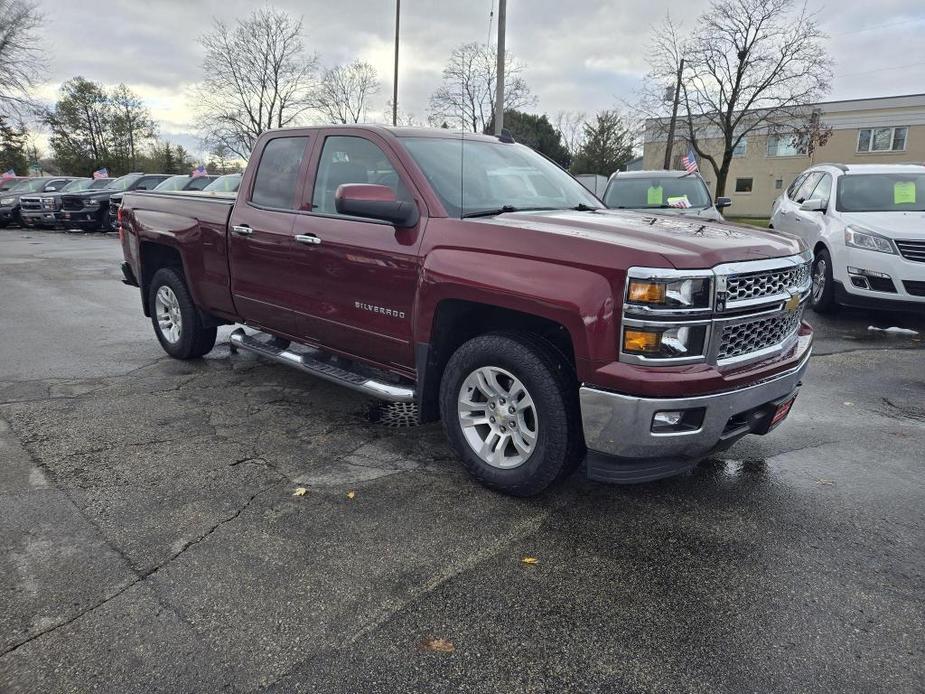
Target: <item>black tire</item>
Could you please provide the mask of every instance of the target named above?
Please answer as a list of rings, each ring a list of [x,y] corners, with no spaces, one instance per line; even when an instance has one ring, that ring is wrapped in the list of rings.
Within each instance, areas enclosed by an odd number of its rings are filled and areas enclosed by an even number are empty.
[[[821,314],[828,314],[837,311],[838,305],[835,300],[834,291],[834,281],[832,271],[832,261],[829,252],[822,248],[815,256],[812,267],[813,285],[810,301],[811,306],[814,311]],[[818,291],[816,282],[817,272],[821,276],[823,283],[822,292]]]
[[[148,304],[155,333],[163,349],[172,357],[184,360],[198,358],[208,353],[214,346],[217,334],[217,327],[204,327],[200,316],[193,302],[180,270],[172,267],[158,269],[151,281],[148,292]],[[172,342],[162,331],[158,318],[156,306],[156,296],[161,287],[168,287],[176,298],[179,307],[180,321],[179,338]]]
[[[487,487],[514,496],[525,497],[538,494],[573,471],[580,462],[584,451],[584,444],[580,421],[577,383],[571,364],[547,342],[529,333],[489,333],[473,338],[459,347],[449,360],[442,377],[440,391],[440,406],[443,425],[451,447],[474,478]],[[466,438],[459,420],[457,400],[465,379],[475,370],[487,365],[504,369],[521,381],[532,397],[538,419],[536,444],[528,457],[517,467],[504,469],[490,465],[479,457]]]

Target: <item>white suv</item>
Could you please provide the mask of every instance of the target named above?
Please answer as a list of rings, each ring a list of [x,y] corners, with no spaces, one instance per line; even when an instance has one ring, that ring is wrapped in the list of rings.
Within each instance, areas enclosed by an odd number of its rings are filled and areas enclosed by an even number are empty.
[[[812,306],[818,312],[831,312],[839,305],[925,311],[925,165],[861,165],[819,164],[801,174],[772,206],[771,227],[799,236],[814,252]]]

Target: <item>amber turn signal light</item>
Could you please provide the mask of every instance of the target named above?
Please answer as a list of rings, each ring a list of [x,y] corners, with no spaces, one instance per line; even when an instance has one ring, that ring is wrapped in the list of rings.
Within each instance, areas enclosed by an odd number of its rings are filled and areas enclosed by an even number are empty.
[[[635,303],[660,304],[665,303],[666,295],[666,285],[660,282],[656,282],[635,280],[631,280],[629,284],[628,293],[628,301]]]
[[[623,347],[625,352],[646,353],[653,353],[660,351],[661,333],[632,329],[626,329],[624,332]]]

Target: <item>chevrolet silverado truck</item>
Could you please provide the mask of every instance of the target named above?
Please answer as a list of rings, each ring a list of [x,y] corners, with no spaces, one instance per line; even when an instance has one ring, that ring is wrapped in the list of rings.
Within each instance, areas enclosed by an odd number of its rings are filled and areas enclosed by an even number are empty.
[[[80,229],[87,232],[102,231],[112,231],[114,220],[110,214],[110,197],[131,190],[150,190],[171,176],[164,174],[130,173],[115,179],[97,179],[109,181],[103,188],[92,188],[79,193],[61,195],[60,214],[56,215],[57,219],[67,227]]]
[[[239,324],[229,336],[232,353],[242,349],[385,401],[415,404],[420,422],[441,419],[450,445],[472,475],[491,488],[522,497],[538,493],[583,463],[590,479],[623,483],[647,481],[688,471],[704,458],[748,433],[766,434],[788,415],[809,360],[813,330],[801,319],[811,284],[809,251],[795,237],[706,220],[606,209],[565,170],[510,138],[411,128],[342,126],[273,130],[259,137],[235,199],[214,198],[198,193],[126,193],[120,212],[124,282],[140,288],[142,306],[164,351],[179,360],[200,357],[213,349],[220,324]]]

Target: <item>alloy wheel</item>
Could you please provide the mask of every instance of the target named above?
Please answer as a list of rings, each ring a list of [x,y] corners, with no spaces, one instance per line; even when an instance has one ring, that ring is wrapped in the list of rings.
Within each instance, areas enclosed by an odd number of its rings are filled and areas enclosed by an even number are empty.
[[[155,299],[155,312],[159,327],[164,338],[171,344],[177,343],[180,339],[182,327],[182,318],[178,300],[172,289],[165,285],[158,289]]]

